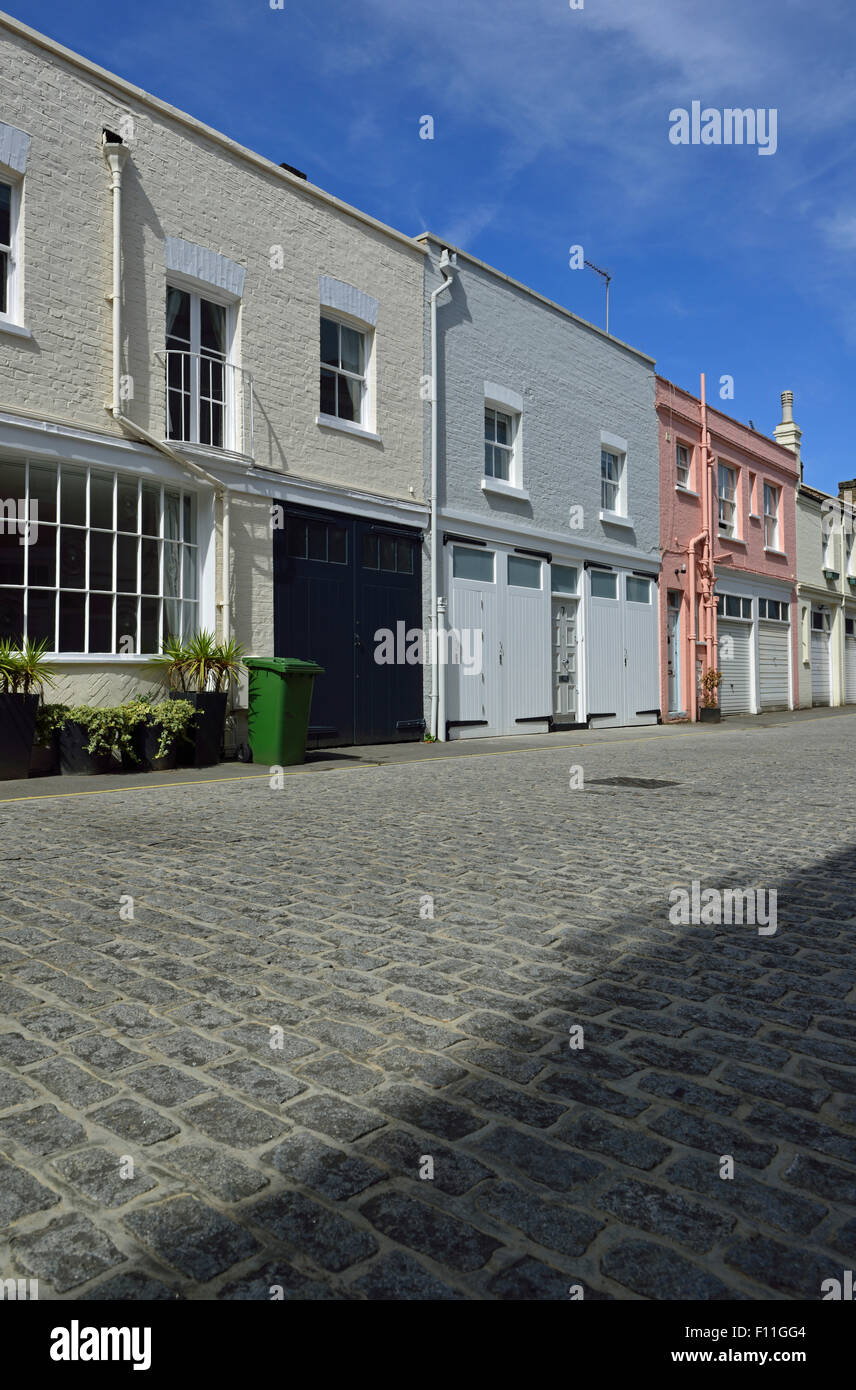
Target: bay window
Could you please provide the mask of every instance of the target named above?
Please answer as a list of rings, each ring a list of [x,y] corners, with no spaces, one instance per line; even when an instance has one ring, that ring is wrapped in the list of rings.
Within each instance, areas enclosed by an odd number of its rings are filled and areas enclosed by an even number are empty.
[[[0,460],[0,496],[22,499],[17,510],[29,522],[16,528],[0,527],[0,637],[46,641],[51,652],[83,654],[157,654],[166,635],[190,635],[199,628],[199,554],[195,495],[179,487],[92,466]]]

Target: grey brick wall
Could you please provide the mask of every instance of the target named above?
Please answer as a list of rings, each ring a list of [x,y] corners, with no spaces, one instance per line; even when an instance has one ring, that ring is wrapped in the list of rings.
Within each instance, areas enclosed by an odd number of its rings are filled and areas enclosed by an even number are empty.
[[[659,557],[659,465],[653,364],[590,326],[571,318],[461,255],[452,289],[438,299],[441,504],[535,532],[566,532],[570,540],[627,545]],[[485,380],[519,393],[524,399],[522,426],[523,485],[530,491],[530,503],[484,495],[480,486],[484,468],[483,402]],[[636,525],[633,533],[605,526],[599,519],[601,430],[628,440],[628,512]],[[436,268],[437,245],[432,245],[432,263],[426,266],[426,296],[441,280]],[[569,530],[570,506],[583,506],[584,529]],[[430,343],[426,339],[426,374],[430,369]]]

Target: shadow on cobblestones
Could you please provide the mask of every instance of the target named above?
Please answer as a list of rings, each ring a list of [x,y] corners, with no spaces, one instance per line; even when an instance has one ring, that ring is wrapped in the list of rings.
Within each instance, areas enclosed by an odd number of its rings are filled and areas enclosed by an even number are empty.
[[[774,829],[757,815],[764,779],[745,769],[746,743],[735,737],[730,768],[734,794],[720,810],[697,794],[705,756],[687,745],[670,756],[640,752],[631,771],[680,780],[680,789],[610,788],[570,799],[557,782],[561,756],[545,751],[510,768],[483,761],[382,772],[295,782],[277,797],[251,783],[101,806],[30,807],[0,817],[8,854],[0,921],[0,1218],[7,1228],[0,1274],[39,1279],[41,1298],[566,1299],[572,1287],[592,1299],[813,1299],[852,1262],[856,1245],[856,856],[830,798],[852,807],[852,788],[819,765]],[[670,923],[670,889],[777,888],[778,931]],[[597,770],[619,770],[618,754],[597,750]],[[699,802],[704,841],[686,834]]]

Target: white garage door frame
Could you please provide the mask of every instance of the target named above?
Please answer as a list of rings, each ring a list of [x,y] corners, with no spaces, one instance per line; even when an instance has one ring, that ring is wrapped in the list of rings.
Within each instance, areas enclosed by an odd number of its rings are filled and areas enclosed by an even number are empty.
[[[658,575],[653,572],[588,562],[584,594],[585,611],[585,719],[591,728],[620,727],[656,723],[661,715],[659,669],[660,652]]]
[[[446,548],[446,591],[449,595],[447,627],[454,630],[468,629],[483,632],[480,673],[467,674],[462,666],[445,666],[447,733],[454,739],[547,731],[552,713],[552,641],[550,567],[546,557],[508,544],[450,537]],[[461,573],[464,568],[472,571],[472,578]]]
[[[810,654],[812,707],[830,707],[832,703],[832,661],[831,638],[831,616],[828,609],[818,605],[812,605],[811,614]],[[820,618],[824,626],[817,625]]]
[[[759,594],[757,632],[758,662],[758,685],[757,694],[759,711],[793,709],[795,695],[794,684],[792,607],[789,596],[782,598]]]
[[[856,612],[845,613],[845,704],[856,704]]]
[[[719,706],[722,714],[757,713],[755,690],[755,622],[751,619],[744,619],[719,617],[717,627],[719,651],[719,668],[724,675],[719,688]],[[731,654],[727,656],[723,643],[731,641]]]

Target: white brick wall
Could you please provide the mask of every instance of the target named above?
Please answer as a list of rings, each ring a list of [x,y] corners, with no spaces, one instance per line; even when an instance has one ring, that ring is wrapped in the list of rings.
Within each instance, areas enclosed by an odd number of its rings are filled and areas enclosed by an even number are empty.
[[[229,258],[247,269],[238,326],[240,363],[255,379],[255,462],[290,479],[303,478],[398,499],[423,498],[423,404],[419,395],[423,348],[423,253],[420,247],[336,206],[271,168],[265,168],[172,115],[20,34],[9,20],[0,19],[0,111],[4,120],[31,135],[22,214],[24,320],[32,340],[0,333],[0,408],[116,435],[122,432],[104,408],[111,395],[112,328],[110,307],[112,214],[109,172],[99,144],[104,126],[119,133],[129,115],[134,125],[123,181],[123,371],[134,379],[134,396],[125,413],[159,439],[164,435],[163,368],[152,358],[165,338],[165,237],[180,237]],[[319,275],[334,276],[379,301],[375,344],[378,442],[319,428]],[[268,503],[237,498],[232,505],[232,593],[234,634],[250,651],[273,651],[272,555]],[[147,683],[124,673],[101,680],[71,667],[64,696],[117,698]],[[284,268],[271,269],[271,247],[283,247]]]

